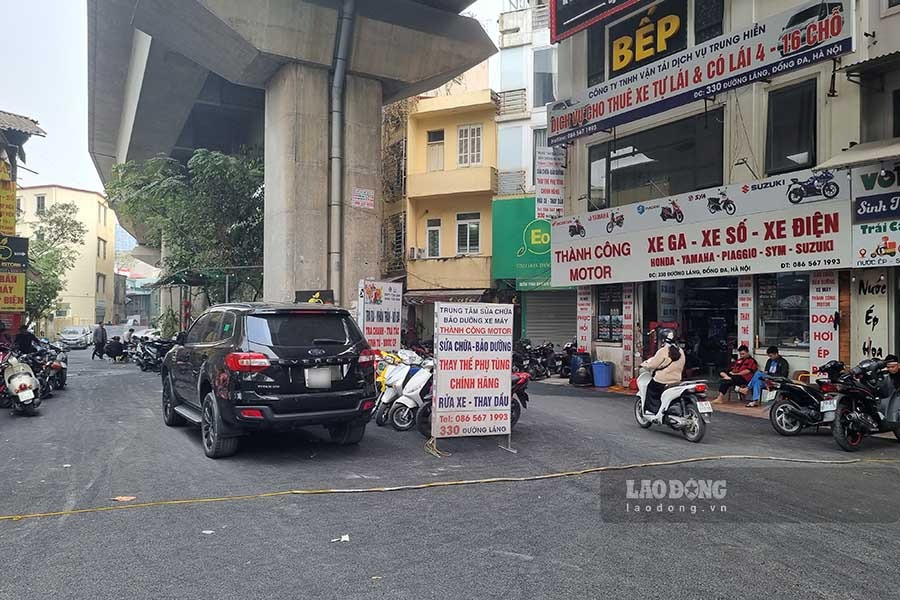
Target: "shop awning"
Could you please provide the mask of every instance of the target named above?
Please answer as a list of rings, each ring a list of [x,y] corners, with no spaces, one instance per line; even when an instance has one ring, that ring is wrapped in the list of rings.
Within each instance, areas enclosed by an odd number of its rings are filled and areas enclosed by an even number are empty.
[[[830,170],[856,167],[876,163],[900,160],[900,138],[891,138],[883,140],[856,145],[848,149],[826,161],[816,166],[813,170]]]
[[[485,289],[440,289],[438,290],[419,290],[407,291],[404,295],[403,300],[406,305],[416,305],[429,304],[437,302],[480,302],[487,290]]]
[[[854,63],[838,69],[844,72],[848,75],[860,75],[865,76],[872,75],[876,75],[900,68],[900,51],[897,51]]]

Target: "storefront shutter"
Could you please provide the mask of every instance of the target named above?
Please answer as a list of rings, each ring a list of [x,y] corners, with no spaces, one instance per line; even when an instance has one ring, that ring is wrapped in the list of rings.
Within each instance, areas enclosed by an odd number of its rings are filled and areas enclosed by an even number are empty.
[[[530,339],[533,344],[538,345],[550,341],[558,345],[562,345],[572,340],[576,334],[576,290],[566,290],[564,291],[536,291],[524,293],[526,329],[526,337]]]

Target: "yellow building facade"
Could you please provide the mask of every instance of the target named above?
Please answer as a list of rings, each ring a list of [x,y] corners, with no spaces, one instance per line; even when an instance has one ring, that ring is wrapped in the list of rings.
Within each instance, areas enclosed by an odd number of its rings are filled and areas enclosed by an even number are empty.
[[[87,229],[83,246],[78,249],[78,256],[75,267],[66,274],[66,286],[60,297],[60,304],[52,322],[47,323],[44,333],[52,337],[66,326],[75,325],[91,326],[101,320],[108,322],[113,320],[114,300],[115,237],[117,220],[105,197],[99,193],[56,185],[19,188],[16,200],[18,217],[17,222],[17,235],[32,238],[40,214],[55,204],[71,202],[78,206],[78,219]]]
[[[420,99],[409,115],[407,135],[407,300],[421,307],[417,312],[419,334],[428,337],[433,325],[433,302],[444,300],[480,300],[493,286],[491,275],[492,240],[491,204],[497,189],[497,97],[490,89]]]

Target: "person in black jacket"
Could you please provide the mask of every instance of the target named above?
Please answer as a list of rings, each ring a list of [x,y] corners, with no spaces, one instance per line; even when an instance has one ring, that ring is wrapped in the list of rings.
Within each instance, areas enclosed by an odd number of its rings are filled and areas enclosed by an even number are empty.
[[[35,351],[35,343],[39,341],[37,337],[32,332],[28,330],[27,326],[23,325],[20,328],[19,332],[14,339],[14,346],[17,351],[26,354],[31,353]]]
[[[778,347],[772,346],[767,349],[768,358],[764,370],[766,375],[774,377],[789,377],[789,367],[788,363],[784,358],[780,356]]]

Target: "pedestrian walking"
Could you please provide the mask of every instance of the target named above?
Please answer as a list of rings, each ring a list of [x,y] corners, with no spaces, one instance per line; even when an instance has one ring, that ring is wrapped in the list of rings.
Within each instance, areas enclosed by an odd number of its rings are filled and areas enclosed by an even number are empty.
[[[107,332],[102,322],[102,320],[94,330],[93,335],[93,339],[94,347],[91,359],[94,360],[97,356],[102,360],[104,357],[104,352],[107,341]]]

